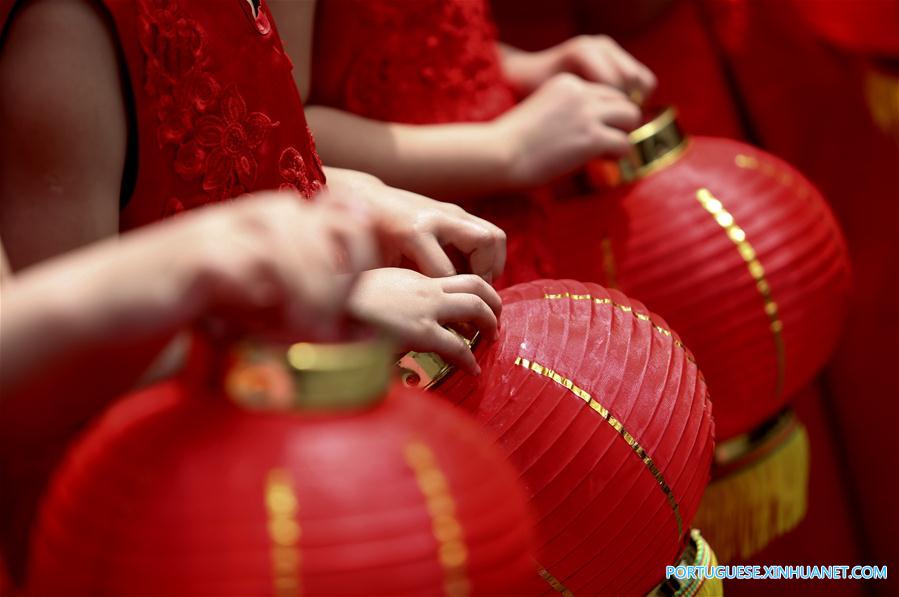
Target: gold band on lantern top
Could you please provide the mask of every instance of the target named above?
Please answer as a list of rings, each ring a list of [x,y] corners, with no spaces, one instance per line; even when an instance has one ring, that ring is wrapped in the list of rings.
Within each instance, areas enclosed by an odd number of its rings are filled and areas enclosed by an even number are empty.
[[[629,133],[628,137],[631,147],[630,151],[617,163],[622,182],[630,182],[643,177],[674,162],[681,156],[688,146],[688,141],[678,125],[676,109],[669,106],[648,122]]]
[[[405,386],[423,389],[430,389],[436,386],[455,369],[437,353],[409,351],[394,364],[400,371],[400,377]],[[480,332],[476,330],[467,336],[454,329],[447,327],[448,330],[463,340],[471,350],[476,345],[479,339]]]
[[[236,344],[230,351],[230,359],[224,378],[225,393],[237,404],[250,410],[328,410],[360,408],[378,401],[385,395],[390,380],[393,352],[391,343],[383,338],[373,338],[359,341],[327,344],[300,343],[288,344],[249,340]]]
[[[696,191],[696,198],[702,206],[716,221],[725,231],[728,237],[734,244],[741,257],[745,262],[749,272],[763,301],[764,312],[769,321],[769,328],[772,334],[775,349],[776,367],[777,367],[775,393],[779,396],[783,391],[785,376],[786,356],[783,338],[783,323],[780,317],[779,308],[772,295],[771,287],[767,280],[764,267],[758,258],[756,251],[747,239],[745,231],[737,224],[734,218],[719,199],[714,196],[707,188],[701,188]]]

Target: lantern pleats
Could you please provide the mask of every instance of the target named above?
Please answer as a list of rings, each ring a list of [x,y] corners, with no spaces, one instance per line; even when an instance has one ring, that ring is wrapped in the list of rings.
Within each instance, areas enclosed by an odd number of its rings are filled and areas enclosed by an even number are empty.
[[[754,431],[782,411],[792,396],[820,372],[836,346],[848,305],[850,271],[845,242],[829,207],[818,191],[797,170],[770,154],[735,141],[694,136],[673,164],[653,170],[632,184],[612,188],[592,197],[561,205],[571,222],[595,220],[600,231],[580,258],[568,267],[592,267],[593,277],[614,285],[664,316],[694,352],[705,375],[714,404],[717,440],[724,441]],[[702,527],[723,559],[745,557],[801,520],[808,476],[806,455],[795,442],[767,455],[766,466],[716,480],[714,496],[703,503]]]
[[[599,231],[589,251],[593,276],[637,297],[655,312],[662,314],[692,349],[706,377],[715,407],[717,438],[725,440],[755,428],[778,413],[792,395],[810,381],[825,364],[837,342],[848,303],[850,281],[848,257],[843,237],[824,198],[801,174],[781,160],[745,144],[730,140],[694,137],[679,160],[629,185],[607,190],[572,212],[577,219],[593,218]],[[588,262],[584,257],[574,265],[584,270]]]
[[[500,340],[475,349],[483,372],[476,378],[454,373],[437,390],[490,429],[518,471],[537,516],[539,578],[536,574],[533,590],[549,594],[557,590],[588,594],[645,594],[664,577],[664,567],[679,555],[710,472],[713,426],[705,386],[691,355],[663,320],[649,313],[642,304],[594,284],[544,280],[505,288]]]
[[[128,399],[112,409],[73,451],[57,477],[43,508],[34,544],[29,591],[36,595],[265,595],[480,594],[515,593],[533,572],[529,514],[514,475],[483,433],[449,406],[410,390],[396,389],[382,404],[354,416],[247,413],[216,395],[194,396],[182,386],[169,383]]]

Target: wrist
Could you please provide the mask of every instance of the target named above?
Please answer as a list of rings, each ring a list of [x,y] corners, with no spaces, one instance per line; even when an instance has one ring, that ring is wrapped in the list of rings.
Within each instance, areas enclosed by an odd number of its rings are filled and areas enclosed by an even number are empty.
[[[503,66],[506,77],[514,85],[521,96],[529,95],[555,74],[561,71],[564,60],[564,53],[562,45],[539,51],[530,52],[512,48],[504,52]]]
[[[522,149],[525,144],[522,139],[523,135],[519,120],[514,110],[492,122],[488,140],[484,142],[483,146],[493,157],[493,170],[496,174],[496,179],[502,188],[514,189],[526,186],[527,182],[524,178],[522,164],[523,160]]]

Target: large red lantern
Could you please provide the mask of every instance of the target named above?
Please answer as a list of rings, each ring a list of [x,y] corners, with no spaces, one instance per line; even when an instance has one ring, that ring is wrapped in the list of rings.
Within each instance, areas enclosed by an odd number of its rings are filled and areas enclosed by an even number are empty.
[[[630,135],[635,149],[630,159],[611,171],[597,166],[592,173],[602,192],[562,203],[561,210],[570,209],[569,217],[596,222],[598,233],[577,262],[560,262],[558,267],[592,268],[596,278],[644,301],[648,307],[664,316],[693,350],[707,380],[714,403],[717,439],[716,463],[733,473],[735,461],[769,466],[732,489],[728,515],[721,518],[719,531],[705,518],[703,528],[724,561],[736,554],[745,556],[797,523],[804,513],[804,491],[794,486],[808,476],[797,472],[807,469],[807,444],[803,428],[783,413],[792,395],[810,382],[826,363],[838,340],[850,290],[849,262],[842,234],[824,198],[800,173],[776,157],[738,141],[703,137],[683,138],[670,108]],[[792,449],[774,450],[782,459],[753,457],[755,447],[772,453],[772,441]],[[739,521],[741,511],[757,522]],[[557,243],[572,242],[560,234]],[[733,531],[736,525],[753,533]]]
[[[634,301],[594,284],[543,280],[510,287],[501,292],[504,304],[499,341],[477,345],[475,352],[483,373],[476,378],[448,371],[432,355],[411,354],[400,362],[410,383],[436,384],[436,392],[474,416],[494,434],[518,472],[537,514],[538,562],[545,583],[535,576],[534,592],[570,591],[576,594],[645,594],[664,578],[665,566],[674,563],[685,546],[692,519],[709,476],[713,445],[713,424],[705,385],[691,355],[665,322]]]
[[[29,591],[35,595],[319,595],[480,594],[515,593],[532,573],[531,519],[514,474],[482,431],[451,407],[413,390],[395,386],[386,396],[391,353],[365,344],[331,346],[296,344],[287,351],[245,346],[227,369],[225,389],[202,392],[185,384],[169,383],[131,397],[111,409],[67,458],[44,504],[34,542]]]

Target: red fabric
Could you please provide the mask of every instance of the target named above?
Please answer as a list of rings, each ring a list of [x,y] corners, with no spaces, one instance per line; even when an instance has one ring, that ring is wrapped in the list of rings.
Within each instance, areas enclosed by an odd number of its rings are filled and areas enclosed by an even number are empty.
[[[293,188],[308,197],[324,184],[324,175],[307,127],[300,98],[291,74],[292,65],[284,50],[264,1],[257,17],[247,0],[105,0],[123,51],[133,97],[137,134],[137,178],[134,191],[122,216],[122,228],[140,226],[181,211],[255,190]]]
[[[483,121],[495,118],[515,104],[515,98],[501,71],[494,27],[485,0],[365,0],[324,0],[318,3],[310,103],[333,106],[377,120],[418,124]],[[529,196],[520,194],[461,202],[466,209],[499,225],[508,235],[508,266],[499,286],[552,274],[547,268],[548,249],[540,244],[538,230],[545,226],[546,216]]]
[[[593,284],[545,280],[509,287],[501,293],[504,303],[500,340],[477,347],[476,354],[483,371],[477,379],[457,372],[438,387],[438,392],[488,426],[519,472],[538,517],[538,562],[575,594],[644,594],[664,578],[664,566],[673,562],[683,547],[683,534],[679,535],[675,515],[657,478],[609,420],[617,420],[657,467],[677,503],[686,534],[708,479],[713,445],[713,425],[705,385],[691,357],[660,317],[650,315],[642,304]],[[614,419],[605,420],[596,409],[559,382],[515,362],[519,357],[550,369],[590,394]],[[533,593],[555,594],[555,590],[535,577]],[[581,295],[577,298],[546,299],[545,294]]]
[[[867,0],[860,2],[841,0],[793,0],[793,5],[804,20],[807,27],[823,38],[849,52],[872,56],[899,58],[899,0]]]
[[[708,3],[708,8],[759,138],[767,147],[795,163],[826,193],[846,233],[854,270],[854,291],[847,329],[827,375],[832,407],[846,459],[866,542],[865,560],[883,565],[899,563],[899,548],[893,529],[899,528],[899,515],[891,491],[884,491],[884,472],[899,469],[899,452],[896,448],[895,420],[899,420],[899,378],[896,367],[899,351],[899,323],[897,319],[899,246],[896,233],[899,207],[896,197],[899,148],[894,137],[876,127],[865,95],[866,65],[822,40],[806,26],[792,4],[765,0]],[[899,592],[895,574],[887,580],[873,586],[885,596]]]
[[[517,590],[532,568],[529,512],[511,469],[478,428],[447,405],[413,391],[396,387],[384,401],[366,410],[342,414],[245,412],[217,393],[200,392],[178,383],[166,383],[132,396],[111,409],[70,453],[47,496],[34,546],[28,589],[35,595],[141,594],[146,595],[281,595],[276,589],[266,492],[267,478],[271,470],[282,470],[297,499],[293,519],[300,525],[296,543],[298,579],[303,594],[325,595],[441,594],[447,577],[438,557],[438,522],[444,531],[454,528],[446,513],[460,524],[465,549],[464,574],[472,594],[494,594]],[[407,460],[407,448],[418,441],[433,454],[433,466],[418,474]],[[443,477],[452,506],[428,502],[424,493]]]
[[[119,40],[133,100],[137,144],[136,187],[121,218],[122,229],[142,225],[187,209],[253,190],[293,188],[308,196],[325,182],[287,59],[264,2],[257,19],[247,0],[110,0],[104,2]],[[117,343],[119,357],[114,368],[94,354],[71,355],[65,365],[67,374],[40,382],[17,395],[29,396],[29,406],[4,401],[0,418],[0,485],[11,490],[0,492],[0,533],[12,577],[21,579],[26,538],[47,477],[74,436],[107,401],[132,387],[167,339],[156,339],[141,345]],[[0,4],[0,24],[4,23],[14,3],[6,0]],[[80,379],[100,380],[95,386],[85,386]]]
[[[633,184],[615,188],[597,197],[568,201],[573,222],[592,217],[597,223],[598,235],[586,239],[560,234],[553,240],[564,260],[554,266],[562,276],[594,265],[594,279],[614,281],[622,291],[641,298],[652,310],[663,314],[694,351],[708,381],[715,409],[718,438],[726,439],[751,430],[780,411],[791,395],[807,384],[821,371],[837,343],[846,311],[850,283],[848,258],[842,235],[827,204],[817,190],[791,166],[769,154],[737,141],[694,137],[679,160]],[[775,340],[765,302],[745,258],[721,224],[697,199],[697,190],[707,188],[740,227],[762,267],[783,328],[780,335],[785,349],[783,389],[777,392],[778,362]],[[613,276],[603,261],[599,239],[610,238]]]

